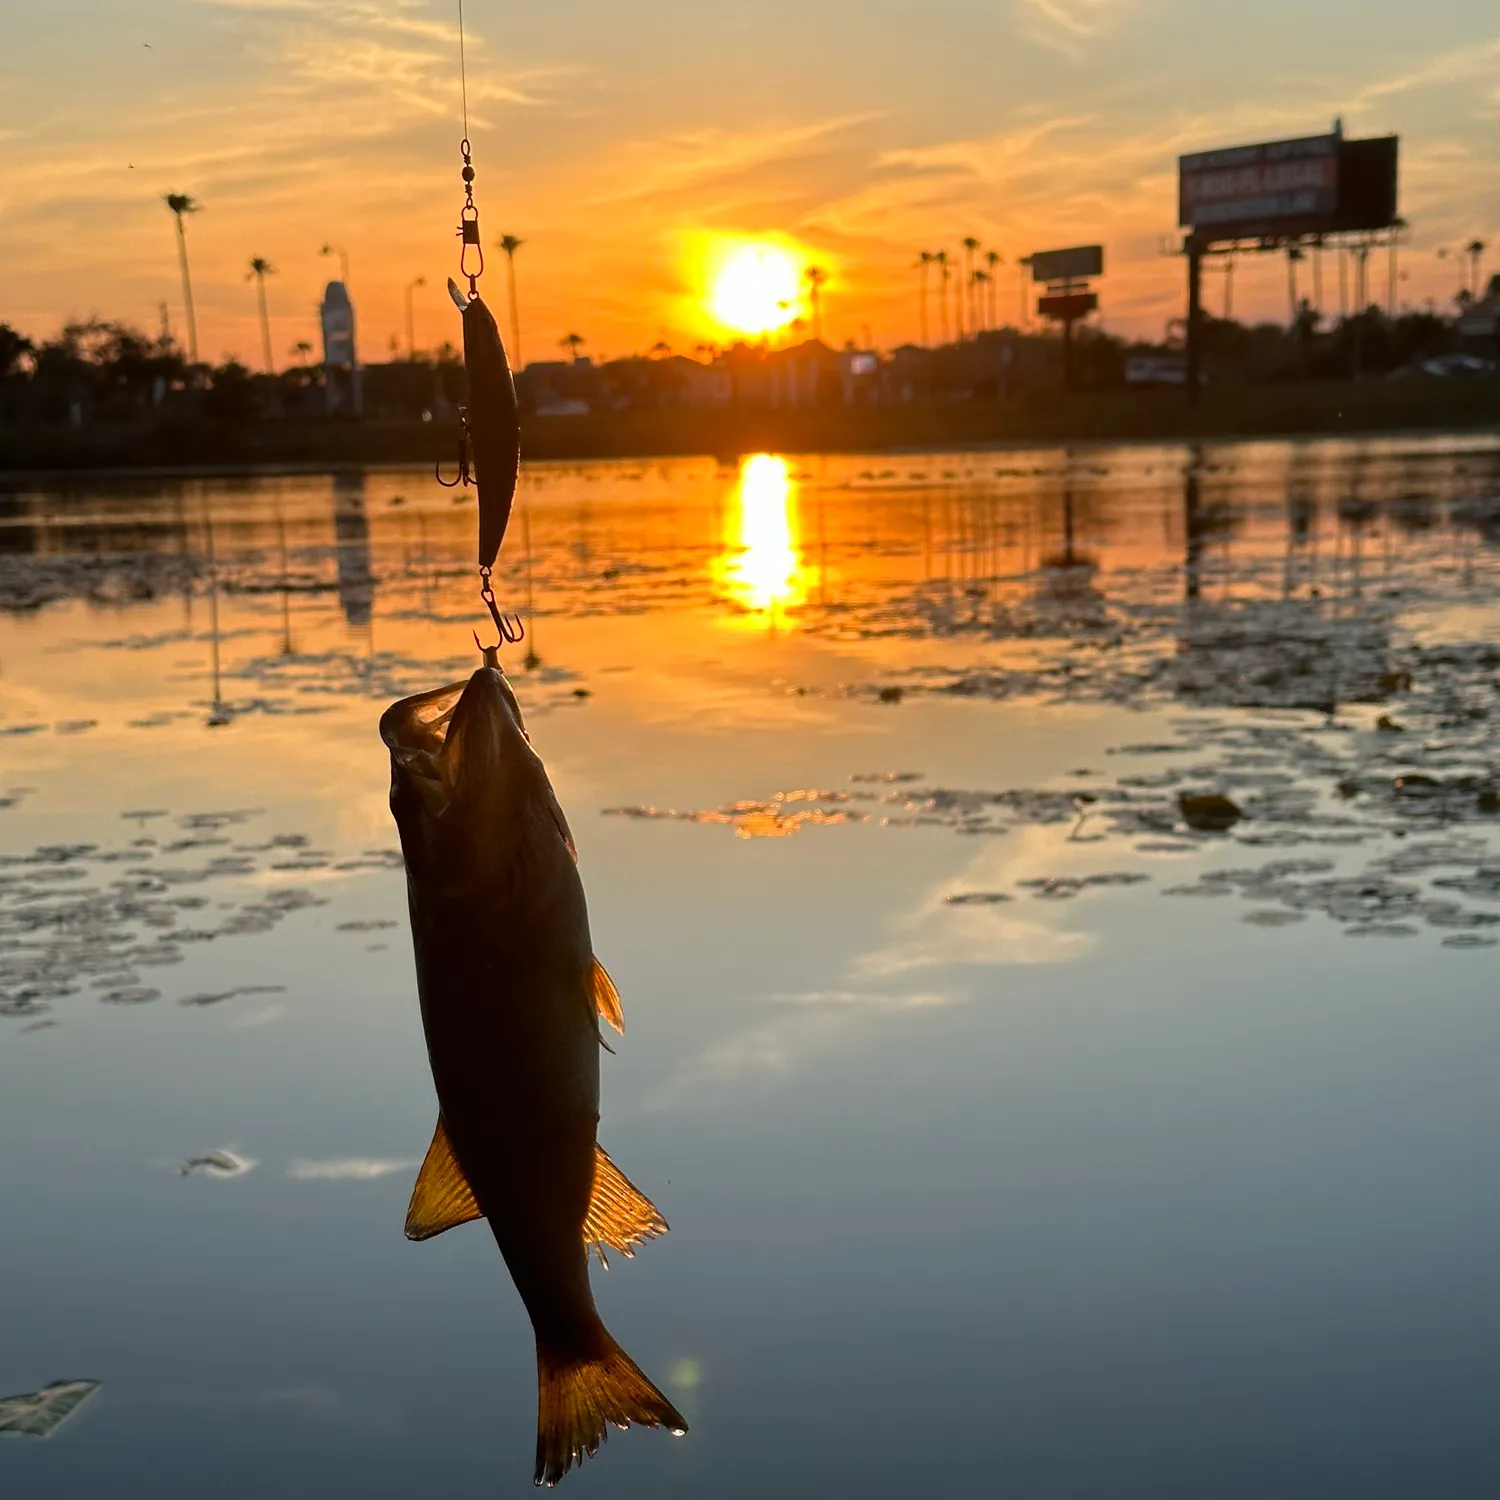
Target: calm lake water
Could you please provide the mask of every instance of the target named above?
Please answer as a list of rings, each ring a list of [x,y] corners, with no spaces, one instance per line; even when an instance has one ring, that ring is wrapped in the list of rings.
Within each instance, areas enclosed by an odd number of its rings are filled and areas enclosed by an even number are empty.
[[[672,1221],[672,1234],[593,1279],[607,1324],[693,1424],[686,1439],[633,1430],[564,1484],[576,1496],[1492,1497],[1500,1486],[1500,1207],[1493,1160],[1500,1129],[1500,444],[1479,438],[532,468],[505,547],[501,599],[532,624],[509,669],[579,843],[597,950],[621,989],[630,1031],[604,1063],[602,1142]],[[60,1426],[0,1444],[0,1494],[19,1497],[471,1497],[529,1494],[536,1394],[531,1328],[484,1226],[408,1245],[401,1220],[436,1115],[418,1013],[379,713],[394,698],[466,676],[474,665],[473,508],[417,472],[291,478],[96,482],[0,494],[0,1286],[0,1396],[72,1381]]]

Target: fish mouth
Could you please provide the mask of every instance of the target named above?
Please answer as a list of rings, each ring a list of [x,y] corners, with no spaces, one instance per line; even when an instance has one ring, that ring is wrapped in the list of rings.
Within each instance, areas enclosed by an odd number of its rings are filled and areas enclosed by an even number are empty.
[[[518,761],[535,762],[518,703],[510,684],[498,668],[487,665],[476,670],[468,681],[397,702],[381,718],[380,733],[392,755],[392,807],[414,796],[428,818],[441,816],[457,805],[475,807],[506,790]]]
[[[475,670],[454,708],[442,754],[444,776],[456,801],[464,801],[501,783],[520,746],[529,759],[532,755],[518,704],[509,682],[498,668],[487,665]]]

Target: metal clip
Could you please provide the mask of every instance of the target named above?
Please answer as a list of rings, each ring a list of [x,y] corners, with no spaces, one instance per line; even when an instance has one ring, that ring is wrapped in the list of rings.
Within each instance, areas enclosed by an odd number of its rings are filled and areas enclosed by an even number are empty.
[[[462,208],[458,232],[462,245],[460,264],[460,273],[468,279],[470,296],[477,296],[477,280],[484,270],[484,256],[478,221],[478,211],[473,199],[473,185],[476,174],[472,164],[470,143],[466,135],[460,145],[464,164],[461,174],[465,187],[465,202]],[[471,270],[470,265],[471,250],[477,258],[477,265]]]

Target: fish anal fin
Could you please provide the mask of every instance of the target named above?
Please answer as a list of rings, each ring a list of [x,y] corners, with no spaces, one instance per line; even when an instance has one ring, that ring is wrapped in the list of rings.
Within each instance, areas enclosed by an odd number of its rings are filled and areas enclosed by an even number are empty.
[[[636,1246],[667,1233],[668,1225],[654,1205],[624,1175],[601,1146],[596,1145],[595,1169],[592,1193],[583,1228],[584,1245],[604,1262],[603,1247],[608,1246],[631,1259]]]
[[[405,1222],[405,1235],[410,1240],[421,1241],[433,1238],[451,1228],[484,1217],[483,1213],[451,1147],[443,1120],[440,1115],[432,1141],[415,1183]]]
[[[618,1033],[623,1035],[625,1030],[623,1011],[620,996],[612,980],[596,957],[593,961],[591,979],[593,994],[598,1013]]]
[[[540,1342],[537,1347],[539,1396],[535,1483],[552,1487],[575,1465],[594,1455],[611,1425],[622,1430],[632,1424],[653,1427],[664,1426],[678,1436],[686,1432],[688,1425],[677,1410],[599,1323],[593,1334],[588,1352],[571,1356]]]

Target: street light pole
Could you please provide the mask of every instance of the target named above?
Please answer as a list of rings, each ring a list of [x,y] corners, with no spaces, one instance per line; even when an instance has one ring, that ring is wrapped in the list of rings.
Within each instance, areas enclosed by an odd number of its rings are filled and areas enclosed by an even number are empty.
[[[345,249],[328,244],[324,244],[319,253],[325,257],[336,254],[339,258],[342,282],[346,289],[349,287],[349,260],[348,253]]]
[[[426,286],[424,276],[418,276],[406,285],[405,292],[405,309],[409,359],[415,360],[414,325],[413,301],[412,294],[415,288]]]

